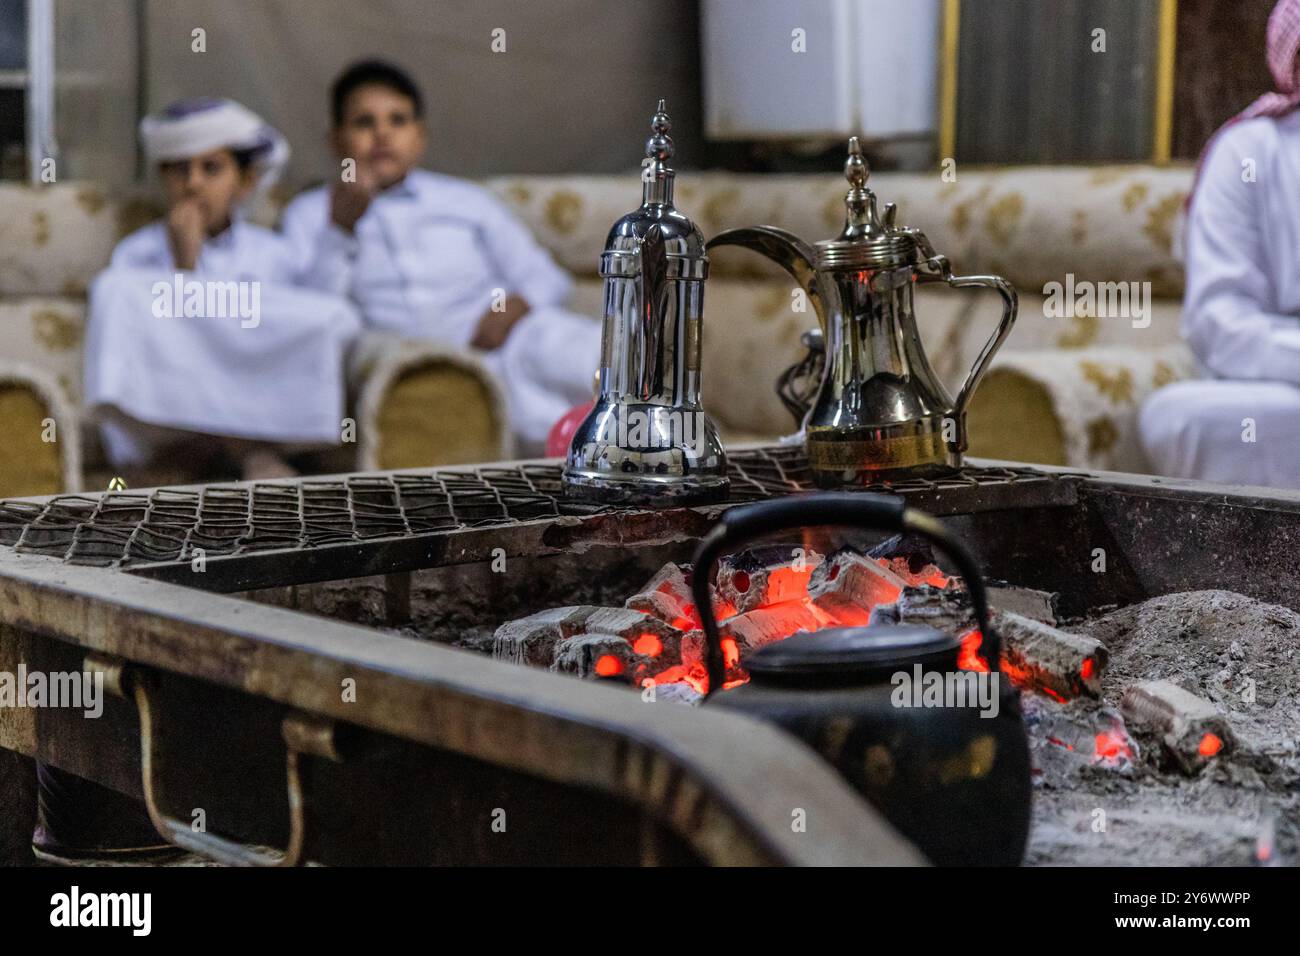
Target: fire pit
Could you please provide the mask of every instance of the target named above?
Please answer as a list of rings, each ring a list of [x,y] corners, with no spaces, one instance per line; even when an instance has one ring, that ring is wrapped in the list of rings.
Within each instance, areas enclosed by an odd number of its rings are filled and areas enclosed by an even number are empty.
[[[0,670],[18,662],[79,665],[87,653],[123,685],[98,726],[53,712],[0,723],[0,744],[152,802],[168,827],[202,805],[213,831],[191,845],[212,857],[246,863],[232,847],[243,841],[282,847],[294,861],[627,861],[908,862],[920,857],[806,747],[754,721],[689,705],[699,691],[697,615],[683,587],[694,546],[726,506],[806,490],[807,467],[795,448],[745,448],[732,454],[731,498],[722,504],[658,511],[570,504],[559,495],[559,467],[549,462],[8,502],[0,506]],[[883,488],[940,517],[978,553],[1007,648],[1006,673],[1021,685],[1034,763],[1034,822],[1027,863],[1244,863],[1293,860],[1300,832],[1296,793],[1300,627],[1300,495],[1113,475],[977,463],[946,479],[905,481]],[[743,681],[745,651],[815,625],[884,616],[969,630],[969,609],[951,569],[905,542],[835,528],[775,539],[732,557],[718,575],[715,593],[735,647],[727,681]],[[290,812],[283,784],[286,759],[297,767],[311,823]],[[604,822],[599,840],[568,840],[564,823],[594,813]],[[223,746],[202,743],[213,703],[221,705]],[[826,821],[824,829],[791,830],[793,807]],[[494,838],[494,810],[511,820]],[[140,753],[159,758],[142,778]]]

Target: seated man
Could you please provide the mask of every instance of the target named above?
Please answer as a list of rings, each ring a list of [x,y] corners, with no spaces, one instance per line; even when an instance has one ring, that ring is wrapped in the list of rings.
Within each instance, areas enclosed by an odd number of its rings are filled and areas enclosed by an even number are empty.
[[[561,309],[571,290],[570,279],[493,195],[473,183],[416,168],[427,145],[422,98],[412,80],[396,66],[370,61],[353,65],[336,80],[332,92],[333,147],[340,164],[339,181],[298,197],[285,212],[283,229],[300,254],[305,285],[352,297],[370,327],[477,351],[504,386],[511,426],[526,454],[539,452],[551,426],[573,405],[591,399],[593,378],[599,364],[600,323]]]
[[[293,287],[296,264],[288,244],[278,234],[240,219],[240,207],[271,184],[289,155],[283,137],[247,109],[229,100],[202,99],[177,103],[140,123],[145,154],[157,165],[168,204],[166,217],[124,238],[91,289],[84,372],[86,405],[101,421],[101,432],[109,459],[119,469],[164,463],[188,465],[195,478],[237,469],[246,480],[293,475],[280,453],[284,446],[338,445],[341,441],[344,393],[343,352],[361,323],[346,300]]]
[[[1300,0],[1282,0],[1273,11],[1268,28],[1269,63],[1279,91],[1260,98],[1218,133],[1207,148],[1191,199],[1187,229],[1186,274],[1183,333],[1209,377],[1205,380],[1176,383],[1156,392],[1143,407],[1139,426],[1143,443],[1154,469],[1160,474],[1230,483],[1300,488],[1300,111]]]

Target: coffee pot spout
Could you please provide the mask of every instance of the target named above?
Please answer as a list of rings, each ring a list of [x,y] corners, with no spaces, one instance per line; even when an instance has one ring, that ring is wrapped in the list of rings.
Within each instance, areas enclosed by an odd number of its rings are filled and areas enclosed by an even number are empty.
[[[812,305],[824,334],[828,315],[832,310],[828,309],[827,291],[823,286],[822,278],[815,265],[816,253],[813,247],[790,232],[775,227],[763,225],[729,230],[719,233],[706,243],[706,251],[722,246],[738,246],[759,253],[782,268],[796,280]]]

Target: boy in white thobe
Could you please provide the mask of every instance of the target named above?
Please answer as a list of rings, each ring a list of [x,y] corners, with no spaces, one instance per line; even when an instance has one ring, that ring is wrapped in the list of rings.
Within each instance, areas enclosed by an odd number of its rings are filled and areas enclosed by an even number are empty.
[[[301,255],[303,284],[353,298],[369,327],[475,350],[504,386],[512,429],[526,452],[540,451],[549,429],[571,406],[591,399],[593,378],[599,364],[600,323],[562,309],[572,286],[569,278],[497,198],[473,183],[415,168],[426,146],[421,94],[404,72],[381,62],[356,63],[336,81],[333,91],[333,145],[345,173],[337,184],[300,195],[286,210],[282,228]]]
[[[1268,29],[1269,63],[1279,90],[1260,99],[1211,139],[1194,188],[1186,232],[1186,287],[1182,332],[1209,377],[1171,385],[1155,393],[1141,409],[1140,432],[1147,455],[1158,474],[1238,484],[1300,488],[1300,111],[1300,63],[1300,0],[1284,0],[1273,10]]]
[[[169,206],[167,217],[124,238],[91,289],[85,372],[86,404],[101,421],[101,433],[111,464],[124,470],[165,459],[193,464],[223,459],[249,480],[294,474],[279,454],[282,447],[339,444],[344,412],[343,351],[360,322],[345,299],[293,287],[297,261],[281,235],[240,219],[239,207],[272,181],[289,152],[281,137],[256,116],[232,101],[205,99],[177,103],[140,124],[145,151],[158,165]]]

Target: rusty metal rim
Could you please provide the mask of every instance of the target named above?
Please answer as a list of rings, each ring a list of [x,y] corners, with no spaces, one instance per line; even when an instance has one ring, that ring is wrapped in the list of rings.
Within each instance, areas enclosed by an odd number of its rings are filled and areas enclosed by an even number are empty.
[[[346,722],[552,780],[586,786],[629,799],[658,815],[709,861],[724,864],[764,862],[818,865],[921,864],[925,860],[815,754],[776,728],[741,716],[669,705],[648,707],[635,694],[529,668],[519,668],[461,651],[287,610],[96,568],[65,565],[55,559],[0,551],[0,622],[146,667],[160,668],[242,690],[307,713]],[[834,834],[857,833],[859,841],[823,840],[793,832],[790,822],[795,807]],[[356,702],[345,703],[339,691],[343,678],[355,679]]]

